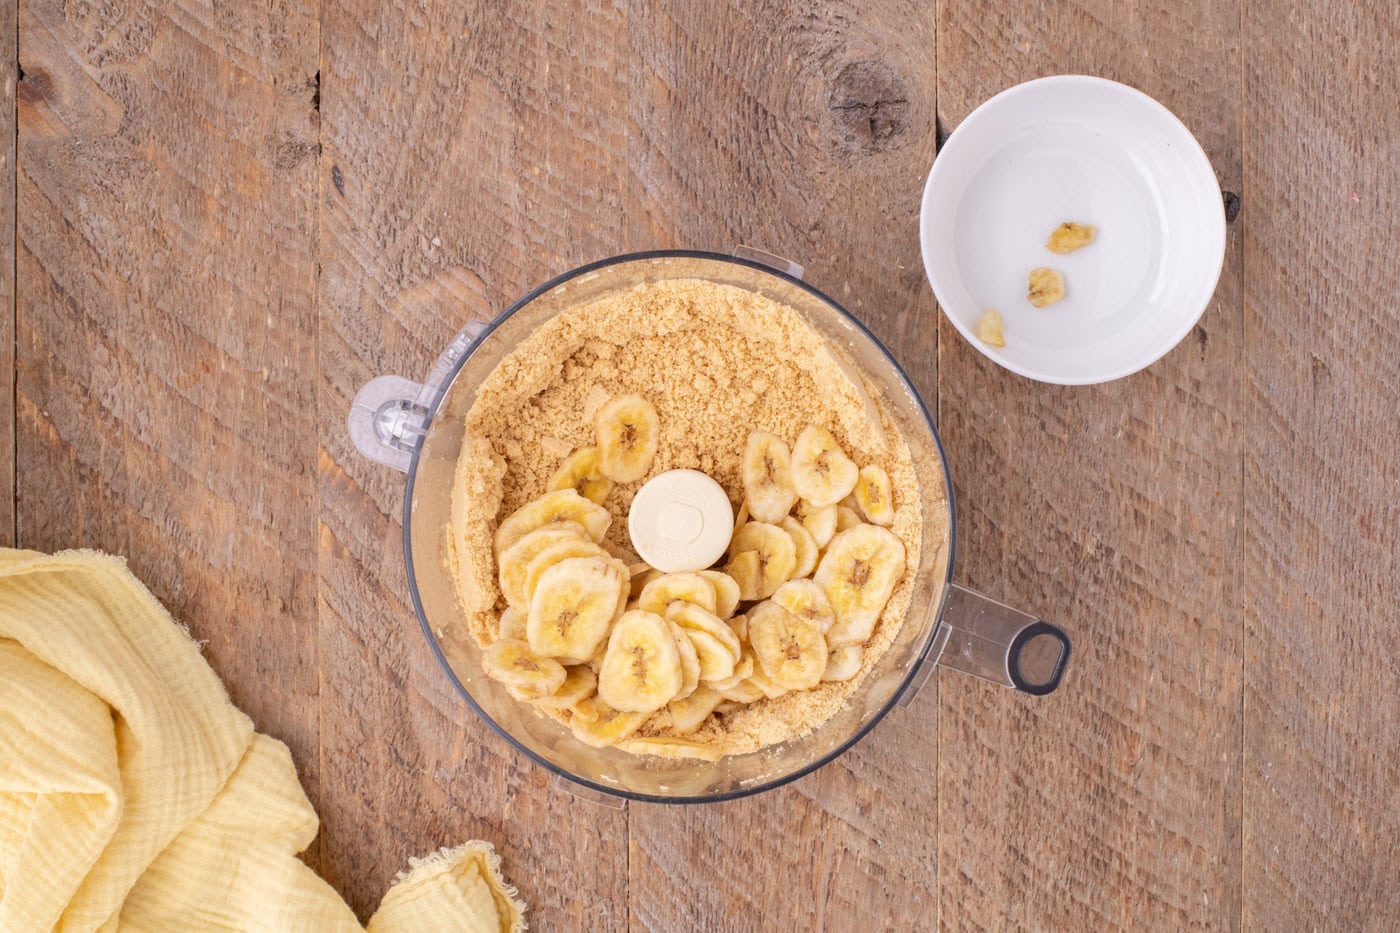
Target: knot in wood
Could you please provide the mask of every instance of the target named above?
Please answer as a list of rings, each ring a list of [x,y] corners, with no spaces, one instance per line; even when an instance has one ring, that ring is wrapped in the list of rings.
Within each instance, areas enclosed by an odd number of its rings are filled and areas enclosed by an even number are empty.
[[[51,76],[44,70],[37,68],[19,69],[19,81],[17,87],[17,96],[21,102],[38,102],[50,96],[53,90],[53,82]]]
[[[274,141],[272,151],[272,163],[278,170],[287,171],[293,169],[314,152],[316,145],[290,134],[284,134],[281,138]]]
[[[828,108],[836,126],[841,144],[854,151],[871,152],[892,148],[909,127],[911,104],[904,80],[892,67],[881,62],[861,60],[849,63],[843,67],[834,80]]]

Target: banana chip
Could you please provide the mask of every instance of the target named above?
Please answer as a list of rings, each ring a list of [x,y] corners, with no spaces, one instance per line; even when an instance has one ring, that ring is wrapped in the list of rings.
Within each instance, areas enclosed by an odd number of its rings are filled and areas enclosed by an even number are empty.
[[[680,693],[684,680],[679,650],[670,623],[659,615],[644,611],[628,611],[614,624],[599,674],[598,695],[612,708],[629,712],[650,713],[666,705]]]
[[[626,483],[641,479],[650,469],[659,445],[660,427],[657,412],[650,402],[638,395],[624,395],[612,399],[599,408],[595,416],[595,426],[599,452],[599,468],[603,476],[615,482]]]
[[[844,452],[830,430],[810,424],[798,437],[792,453],[792,480],[794,488],[800,496],[817,506],[835,505],[852,492],[857,482],[859,471],[856,465]]]
[[[905,550],[901,541],[891,531],[874,525],[860,524],[837,534],[828,547],[813,579],[826,593],[836,619],[826,636],[832,646],[862,644],[870,638],[876,623],[905,569]]]
[[[750,515],[756,520],[776,524],[788,515],[798,498],[792,482],[791,454],[787,444],[778,435],[756,430],[749,435],[741,463],[741,473]]]

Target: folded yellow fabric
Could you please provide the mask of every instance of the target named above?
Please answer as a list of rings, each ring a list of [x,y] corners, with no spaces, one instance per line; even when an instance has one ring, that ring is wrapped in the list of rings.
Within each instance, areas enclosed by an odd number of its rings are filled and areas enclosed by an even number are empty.
[[[249,719],[234,707],[196,646],[119,559],[93,552],[38,553],[0,548],[0,931],[155,929],[208,930],[361,930],[343,899],[296,857],[316,835],[318,823],[283,743],[255,732]],[[371,933],[450,930],[477,933],[524,930],[523,907],[501,875],[495,853],[487,843],[474,842],[418,860],[394,883],[368,927]]]

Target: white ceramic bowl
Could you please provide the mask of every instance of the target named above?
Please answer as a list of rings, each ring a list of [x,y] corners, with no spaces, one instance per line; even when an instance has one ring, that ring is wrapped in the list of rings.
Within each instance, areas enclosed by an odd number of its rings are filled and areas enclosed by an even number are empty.
[[[944,314],[974,347],[1001,365],[1026,377],[1058,384],[1096,384],[1132,374],[1162,357],[1189,332],[1210,302],[1224,261],[1225,221],[1221,192],[1207,155],[1182,122],[1153,98],[1125,85],[1095,77],[1067,75],[1039,79],[1009,88],[979,106],[951,135],[936,158],[923,195],[920,226],[925,269]],[[1060,270],[1066,279],[1067,298],[1041,310],[1026,301],[1028,271],[1040,265]],[[1050,232],[1064,220],[1093,224],[1099,229],[1094,244],[1067,255],[1056,255],[1044,247]],[[1005,323],[1005,348],[991,347],[976,338],[976,323],[987,308],[1000,310]]]

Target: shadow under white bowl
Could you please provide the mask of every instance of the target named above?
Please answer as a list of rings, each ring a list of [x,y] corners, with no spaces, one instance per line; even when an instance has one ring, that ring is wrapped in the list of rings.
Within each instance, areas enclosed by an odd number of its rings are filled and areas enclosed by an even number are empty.
[[[1188,129],[1158,101],[1126,85],[1095,77],[1068,75],[1038,79],[1010,88],[980,105],[951,135],[936,158],[923,195],[920,226],[924,266],[944,314],[973,346],[1002,366],[1035,380],[1069,385],[1105,382],[1137,372],[1163,356],[1191,330],[1211,300],[1224,259],[1225,219],[1220,189],[1208,158]],[[1044,309],[1035,308],[1026,301],[1028,272],[1041,265],[1059,270],[1065,277],[1067,298]],[[1065,220],[1097,226],[1096,242],[1069,255],[1056,255],[1044,247],[1050,233]],[[1005,323],[1005,348],[991,347],[976,338],[976,322],[989,307],[1000,311]]]

